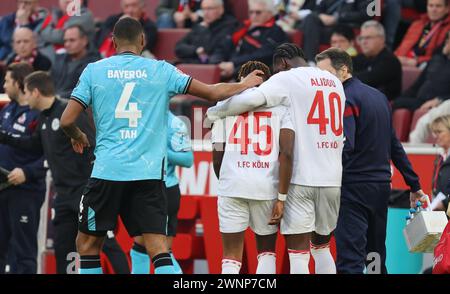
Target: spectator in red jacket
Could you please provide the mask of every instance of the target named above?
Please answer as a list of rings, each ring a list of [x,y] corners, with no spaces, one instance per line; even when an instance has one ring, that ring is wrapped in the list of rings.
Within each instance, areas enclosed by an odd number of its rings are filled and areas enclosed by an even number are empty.
[[[108,17],[97,34],[96,43],[102,57],[106,58],[111,56],[116,53],[112,40],[112,33],[114,26],[118,20],[124,17],[130,17],[139,21],[144,29],[146,42],[145,50],[150,54],[156,43],[157,37],[157,28],[154,22],[148,18],[145,12],[145,0],[121,0],[122,13]]]
[[[218,55],[222,55],[223,59],[229,61],[219,63],[222,78],[227,79],[237,76],[238,71],[241,65],[251,60],[262,62],[269,66],[272,64],[272,57],[274,49],[279,45],[287,41],[287,37],[283,30],[275,23],[275,19],[276,9],[272,0],[248,0],[249,12],[249,20],[244,21],[244,26],[233,34],[231,38],[226,39],[217,50]]]
[[[430,60],[434,50],[444,42],[446,34],[450,29],[449,0],[428,0],[427,7],[427,14],[422,16],[422,18],[414,22],[409,29],[402,42],[395,52],[403,66],[417,66]]]

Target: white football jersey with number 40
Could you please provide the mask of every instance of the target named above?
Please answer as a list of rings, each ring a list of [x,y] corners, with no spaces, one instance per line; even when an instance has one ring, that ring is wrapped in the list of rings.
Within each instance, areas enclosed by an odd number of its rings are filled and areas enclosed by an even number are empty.
[[[343,115],[345,107],[345,95],[342,83],[331,73],[312,67],[299,67],[274,75],[254,91],[260,91],[265,97],[268,106],[284,105],[290,107],[291,117],[296,133],[294,157],[294,167],[291,183],[299,185],[318,187],[340,187],[342,178],[342,153],[344,141],[343,130]]]

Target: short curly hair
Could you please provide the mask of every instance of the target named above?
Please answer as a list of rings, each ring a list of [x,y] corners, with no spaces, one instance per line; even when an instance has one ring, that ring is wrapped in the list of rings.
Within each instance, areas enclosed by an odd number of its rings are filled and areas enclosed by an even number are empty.
[[[260,70],[264,73],[261,77],[265,80],[267,80],[271,77],[271,72],[268,66],[265,64],[261,62],[257,61],[248,61],[248,62],[242,65],[239,71],[238,76],[238,81],[239,81],[244,78],[248,75],[255,70]]]

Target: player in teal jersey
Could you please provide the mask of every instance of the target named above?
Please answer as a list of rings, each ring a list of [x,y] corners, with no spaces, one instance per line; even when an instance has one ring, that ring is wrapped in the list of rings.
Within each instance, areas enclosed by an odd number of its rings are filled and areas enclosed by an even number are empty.
[[[95,153],[96,159],[91,177],[85,189],[80,203],[79,230],[77,241],[77,249],[80,255],[80,273],[101,273],[99,254],[106,232],[115,228],[119,214],[129,234],[134,237],[142,234],[147,252],[152,259],[156,273],[173,273],[174,269],[168,250],[166,234],[167,222],[167,203],[164,191],[164,183],[167,160],[167,122],[169,98],[177,94],[187,93],[213,101],[221,100],[262,83],[262,79],[258,75],[262,73],[256,70],[240,83],[206,85],[184,74],[166,62],[146,59],[139,56],[144,47],[145,40],[141,24],[132,18],[123,18],[116,23],[113,33],[113,41],[118,55],[88,65],[82,74],[65,111],[61,119],[61,126],[71,139],[74,149],[81,154],[89,143],[84,133],[76,126],[75,121],[82,111],[91,105],[97,134]]]

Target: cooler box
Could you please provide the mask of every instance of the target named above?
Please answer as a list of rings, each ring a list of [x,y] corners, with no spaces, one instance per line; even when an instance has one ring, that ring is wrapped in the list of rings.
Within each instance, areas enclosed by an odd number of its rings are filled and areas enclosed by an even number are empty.
[[[445,212],[441,211],[422,211],[414,214],[414,217],[404,229],[404,234],[407,245],[410,252],[415,252],[432,253],[442,234],[448,221]]]

